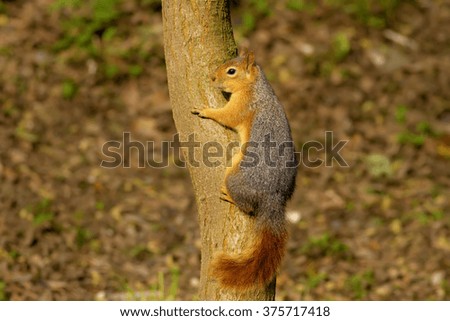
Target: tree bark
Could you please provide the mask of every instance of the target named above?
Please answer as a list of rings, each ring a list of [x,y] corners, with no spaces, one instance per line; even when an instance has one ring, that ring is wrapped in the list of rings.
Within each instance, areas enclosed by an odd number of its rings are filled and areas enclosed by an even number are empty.
[[[163,0],[162,4],[165,54],[170,98],[175,124],[180,136],[180,141],[187,141],[190,134],[195,133],[195,140],[203,145],[212,141],[219,143],[225,153],[227,144],[238,139],[233,132],[225,129],[211,120],[203,120],[191,114],[190,110],[196,107],[202,108],[209,106],[214,108],[221,107],[226,103],[220,91],[212,87],[210,75],[220,64],[234,56],[236,52],[236,46],[233,37],[228,0]],[[219,199],[221,186],[224,180],[225,162],[223,156],[220,167],[208,166],[202,161],[205,154],[198,146],[194,151],[195,160],[199,161],[200,165],[188,164],[197,202],[201,239],[201,268],[199,296],[201,300],[273,300],[275,295],[275,280],[269,286],[245,291],[235,291],[222,288],[210,274],[209,267],[214,254],[222,250],[228,253],[238,253],[253,244],[253,221],[234,206]]]

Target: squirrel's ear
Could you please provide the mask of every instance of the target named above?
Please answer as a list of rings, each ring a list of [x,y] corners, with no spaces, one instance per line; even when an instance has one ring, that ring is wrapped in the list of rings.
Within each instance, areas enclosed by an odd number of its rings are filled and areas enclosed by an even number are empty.
[[[245,63],[247,72],[251,70],[249,69],[255,65],[255,57],[253,52],[248,52],[245,57]]]
[[[244,57],[248,55],[248,50],[245,48],[243,47],[239,49],[239,57]]]

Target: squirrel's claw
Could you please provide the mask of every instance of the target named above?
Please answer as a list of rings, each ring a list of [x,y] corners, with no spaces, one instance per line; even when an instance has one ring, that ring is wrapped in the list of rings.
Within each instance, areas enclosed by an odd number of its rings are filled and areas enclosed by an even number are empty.
[[[191,110],[191,113],[194,115],[196,115],[201,118],[207,119],[210,118],[206,116],[202,109],[195,108]]]
[[[227,191],[225,187],[222,187],[220,191],[220,199],[222,200],[230,203],[236,205],[235,203],[230,196]]]
[[[220,200],[222,200],[226,202],[230,203],[234,205],[236,205],[232,199],[227,195],[221,195],[220,198]]]
[[[225,185],[223,185],[220,190],[221,195],[228,195],[227,189],[226,189]]]
[[[197,108],[193,109],[192,108],[191,113],[194,115],[196,115],[201,118],[207,118],[202,114],[202,110]]]

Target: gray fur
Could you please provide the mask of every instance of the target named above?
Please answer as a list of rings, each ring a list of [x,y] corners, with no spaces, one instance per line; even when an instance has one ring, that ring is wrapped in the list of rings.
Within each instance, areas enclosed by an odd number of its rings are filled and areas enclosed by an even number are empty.
[[[248,214],[255,215],[258,227],[270,226],[274,232],[282,232],[285,228],[284,208],[294,191],[297,168],[295,160],[295,152],[290,129],[283,107],[279,101],[260,67],[257,66],[259,74],[254,84],[254,93],[250,108],[256,110],[250,134],[250,140],[245,152],[238,171],[229,175],[226,181],[227,188],[230,195],[240,209]],[[270,140],[275,146],[269,149],[264,147],[265,137],[270,136]],[[273,163],[268,162],[269,158]]]

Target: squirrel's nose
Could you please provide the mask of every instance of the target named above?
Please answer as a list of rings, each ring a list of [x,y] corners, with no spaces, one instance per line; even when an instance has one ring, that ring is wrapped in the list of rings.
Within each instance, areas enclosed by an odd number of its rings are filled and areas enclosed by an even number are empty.
[[[211,80],[214,82],[216,79],[216,77],[213,73],[211,76]]]

